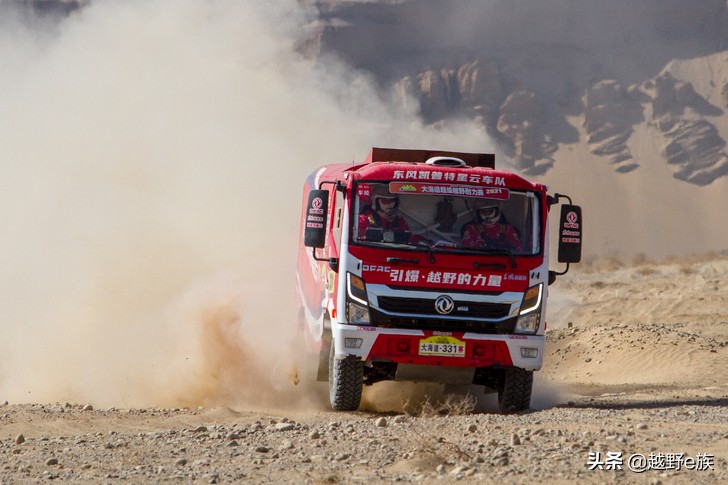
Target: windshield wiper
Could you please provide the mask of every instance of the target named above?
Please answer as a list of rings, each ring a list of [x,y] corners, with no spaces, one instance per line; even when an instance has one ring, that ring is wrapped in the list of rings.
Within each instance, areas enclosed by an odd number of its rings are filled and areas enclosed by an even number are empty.
[[[428,253],[428,258],[430,263],[433,264],[435,263],[435,260],[432,249],[429,245],[425,244],[416,244],[408,243],[406,244],[397,244],[397,246],[401,247],[403,246],[409,249],[413,249],[419,251],[424,251]],[[401,263],[402,262],[411,262],[411,260],[401,259]],[[401,258],[390,258],[393,259],[399,259]]]
[[[400,243],[377,241],[359,241],[373,246],[385,248],[408,249],[425,249],[430,256],[429,259],[431,263],[434,263],[434,259],[431,250],[429,246],[417,245],[406,243]],[[392,263],[405,263],[418,264],[420,261],[416,259],[411,259],[395,257],[387,257],[387,262]]]
[[[395,264],[400,263],[419,264],[420,261],[417,259],[410,259],[395,257],[387,257],[386,262]]]
[[[515,257],[512,252],[506,249],[493,249],[491,250],[487,250],[487,254],[492,255],[499,255],[508,256],[511,264],[512,268],[517,268],[517,262]]]
[[[401,248],[413,249],[419,251],[426,251],[428,254],[429,263],[434,264],[435,260],[432,249],[428,244],[399,243],[378,241],[359,241],[360,243],[364,243],[379,247],[396,248]],[[388,262],[397,262],[418,263],[419,261],[401,258],[392,257],[387,259]]]
[[[512,267],[513,268],[517,268],[517,262],[515,257],[512,252],[506,249],[489,249],[467,248],[458,248],[456,249],[451,249],[450,252],[457,253],[462,253],[484,255],[494,255],[507,256]],[[475,262],[474,267],[493,267],[497,269],[504,266],[496,263]]]
[[[432,249],[428,244],[424,244],[422,245],[414,245],[414,247],[419,248],[423,248],[427,251],[429,258],[429,260],[430,264],[434,264],[435,260]]]
[[[500,249],[458,248],[435,248],[441,251],[444,250],[451,253],[461,253],[483,255],[487,255],[508,256],[512,268],[517,268],[517,262],[515,257],[512,252],[507,249]],[[430,264],[434,264],[435,260],[432,248],[428,245],[404,243],[397,243],[374,241],[361,241],[374,246],[392,248],[404,249],[404,248],[427,252]],[[418,260],[394,257],[388,257],[386,262],[395,263],[405,263],[418,264]],[[504,264],[480,262],[473,263],[476,268],[481,267],[489,267],[497,269],[504,269]]]

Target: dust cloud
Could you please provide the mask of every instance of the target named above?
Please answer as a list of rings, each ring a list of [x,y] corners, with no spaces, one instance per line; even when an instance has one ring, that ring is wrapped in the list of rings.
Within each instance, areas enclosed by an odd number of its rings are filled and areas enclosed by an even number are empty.
[[[0,401],[23,402],[75,401],[112,406],[174,406],[219,405],[320,407],[321,397],[289,384],[290,333],[295,321],[294,278],[301,187],[306,175],[323,163],[361,160],[371,146],[428,147],[450,150],[487,151],[494,149],[478,125],[464,122],[437,128],[425,126],[416,113],[381,92],[368,77],[331,58],[310,61],[295,50],[315,14],[297,0],[268,2],[136,0],[92,3],[52,27],[23,24],[21,16],[0,19],[0,216],[4,229],[0,253]],[[627,249],[655,256],[720,248],[725,241],[721,213],[728,192],[722,182],[701,191],[675,181],[665,169],[645,167],[633,175],[615,177],[610,168],[583,170],[588,153],[559,151],[554,169],[543,180],[555,191],[571,194],[584,207],[587,227],[585,251],[601,254]],[[385,407],[428,398],[405,386]],[[537,385],[534,401],[546,407],[564,397]],[[572,302],[552,299],[556,312],[567,313]]]
[[[116,406],[236,405],[265,406],[283,402],[308,402],[280,383],[294,317],[294,270],[301,188],[306,175],[321,163],[360,160],[371,146],[436,146],[445,149],[488,150],[488,141],[478,128],[466,124],[440,129],[425,128],[415,113],[396,113],[362,73],[353,72],[333,59],[311,63],[294,49],[312,14],[296,2],[174,1],[94,2],[62,21],[52,30],[40,30],[4,18],[0,35],[0,216],[5,232],[0,244],[0,400],[15,402],[73,401]]]

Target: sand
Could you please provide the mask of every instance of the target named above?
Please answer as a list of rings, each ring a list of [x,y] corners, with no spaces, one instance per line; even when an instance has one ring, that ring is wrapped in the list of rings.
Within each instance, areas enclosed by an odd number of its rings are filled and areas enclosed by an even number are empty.
[[[540,481],[550,483],[719,483],[728,479],[728,380],[728,311],[726,287],[728,257],[715,255],[662,262],[599,260],[572,271],[551,287],[547,353],[542,371],[537,373],[531,411],[507,417],[497,414],[491,397],[479,395],[475,409],[465,396],[445,397],[438,386],[378,384],[367,390],[361,411],[336,414],[325,407],[325,385],[314,389],[277,387],[281,400],[225,406],[124,408],[95,406],[93,402],[33,404],[13,402],[0,406],[0,482],[9,483],[55,478],[86,483],[145,483],[154,482],[227,483],[246,480],[256,483],[337,483],[442,482],[489,483]],[[629,470],[629,457],[653,453],[653,469],[659,454],[679,454],[698,461],[640,472]],[[598,464],[609,452],[621,454],[621,471]]]

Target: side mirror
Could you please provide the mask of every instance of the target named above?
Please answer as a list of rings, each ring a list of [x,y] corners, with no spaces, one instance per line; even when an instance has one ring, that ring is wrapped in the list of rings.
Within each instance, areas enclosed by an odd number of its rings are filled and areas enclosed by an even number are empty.
[[[581,260],[582,237],[583,229],[581,207],[569,204],[561,205],[561,213],[559,229],[558,260],[561,263],[577,263]]]
[[[306,247],[321,248],[325,247],[327,221],[329,192],[326,190],[312,190],[309,194],[306,210],[304,236],[304,244]]]

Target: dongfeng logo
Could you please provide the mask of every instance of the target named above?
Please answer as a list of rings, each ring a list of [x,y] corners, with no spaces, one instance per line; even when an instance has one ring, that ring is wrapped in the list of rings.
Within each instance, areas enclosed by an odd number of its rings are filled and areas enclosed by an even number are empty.
[[[445,315],[451,313],[454,308],[454,302],[452,298],[446,295],[442,295],[435,300],[435,308],[438,313]]]

